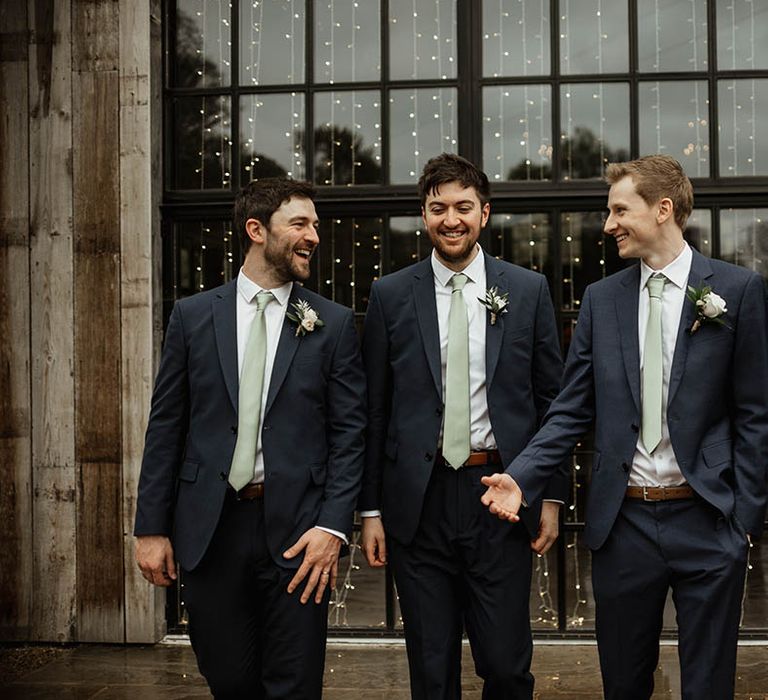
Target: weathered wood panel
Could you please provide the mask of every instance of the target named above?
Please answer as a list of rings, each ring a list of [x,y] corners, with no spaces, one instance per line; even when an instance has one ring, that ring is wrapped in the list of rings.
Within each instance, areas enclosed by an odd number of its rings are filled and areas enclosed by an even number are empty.
[[[133,525],[135,514],[135,501],[153,380],[156,364],[154,355],[160,330],[159,295],[160,286],[159,221],[160,165],[161,45],[160,0],[132,0],[120,3],[120,186],[122,350],[123,520],[124,529],[126,642],[151,642],[161,638],[165,632],[164,593],[148,584],[141,576],[134,559]]]
[[[31,411],[29,338],[30,328],[29,285],[28,57],[27,9],[25,3],[0,3],[0,398],[0,537],[0,639],[26,640],[30,638],[30,618],[33,593],[29,584],[32,579],[33,560],[32,554],[31,449],[30,415]]]
[[[73,71],[117,71],[119,59],[119,33],[118,29],[119,15],[118,0],[74,0],[73,7],[72,28],[74,41],[73,50]],[[143,10],[147,12],[146,2]]]
[[[28,11],[31,42],[29,61],[30,152],[30,283],[32,388],[33,541],[34,561],[31,588],[33,592],[32,637],[39,640],[64,641],[73,640],[76,605],[76,484],[74,444],[72,190],[71,43],[70,3],[51,0],[28,0]]]
[[[119,224],[118,71],[83,70],[73,74],[74,214],[75,402],[75,454],[79,472],[77,536],[77,640],[92,642],[122,642],[124,637],[121,478],[120,356],[121,352],[119,270],[120,237]],[[91,3],[76,3],[73,8],[75,20],[91,7]],[[73,45],[76,54],[88,36],[75,34]],[[117,24],[105,22],[104,32]]]

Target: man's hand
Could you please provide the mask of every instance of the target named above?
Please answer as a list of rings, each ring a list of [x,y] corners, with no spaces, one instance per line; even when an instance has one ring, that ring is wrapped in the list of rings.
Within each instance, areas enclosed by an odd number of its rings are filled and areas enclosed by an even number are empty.
[[[538,555],[544,555],[551,547],[557,539],[559,532],[559,512],[560,506],[559,502],[544,501],[542,505],[538,535],[536,539],[531,541],[531,547]]]
[[[502,519],[512,522],[519,521],[518,512],[521,506],[523,495],[521,490],[512,477],[505,473],[498,473],[482,477],[481,482],[488,488],[481,498],[482,503],[488,507],[491,513]]]
[[[312,592],[316,590],[314,601],[320,604],[326,587],[334,588],[337,580],[339,554],[342,541],[339,537],[316,527],[305,532],[294,545],[284,552],[283,556],[289,560],[304,551],[304,558],[299,568],[287,588],[288,594],[292,593],[308,575],[307,582],[300,600],[303,605],[310,599]]]
[[[173,548],[168,537],[157,535],[137,536],[135,546],[135,558],[144,578],[154,585],[168,587],[177,577]]]
[[[372,517],[361,517],[361,535],[362,549],[368,563],[371,567],[383,567],[386,563],[386,544],[385,533],[380,515]]]

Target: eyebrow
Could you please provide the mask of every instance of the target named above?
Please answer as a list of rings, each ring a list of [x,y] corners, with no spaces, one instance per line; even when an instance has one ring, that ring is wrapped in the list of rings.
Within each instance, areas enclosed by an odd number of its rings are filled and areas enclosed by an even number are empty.
[[[455,206],[460,206],[470,204],[468,205],[475,206],[475,201],[468,199],[464,199],[466,200],[461,200],[455,203]],[[434,200],[427,205],[428,207],[439,206],[446,206],[447,204],[440,200]]]

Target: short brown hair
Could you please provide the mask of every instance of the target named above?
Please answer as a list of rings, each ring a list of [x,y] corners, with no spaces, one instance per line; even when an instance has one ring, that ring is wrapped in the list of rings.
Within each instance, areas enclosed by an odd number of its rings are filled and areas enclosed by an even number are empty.
[[[459,182],[463,188],[475,187],[480,203],[484,206],[490,200],[490,189],[487,175],[469,161],[462,157],[451,153],[442,153],[441,155],[431,158],[425,165],[418,183],[418,187],[421,206],[425,206],[427,195],[435,193],[439,186],[451,182]]]
[[[658,154],[646,156],[632,161],[607,164],[605,172],[605,180],[611,186],[627,176],[632,178],[636,191],[648,205],[653,205],[666,197],[672,201],[675,221],[683,232],[693,207],[693,189],[690,181],[679,162],[671,156]]]
[[[295,197],[313,200],[315,196],[315,188],[310,183],[282,177],[256,179],[242,188],[235,200],[233,210],[233,224],[239,240],[243,259],[250,248],[252,242],[245,229],[246,220],[254,218],[268,228],[272,216],[280,207],[284,203]]]

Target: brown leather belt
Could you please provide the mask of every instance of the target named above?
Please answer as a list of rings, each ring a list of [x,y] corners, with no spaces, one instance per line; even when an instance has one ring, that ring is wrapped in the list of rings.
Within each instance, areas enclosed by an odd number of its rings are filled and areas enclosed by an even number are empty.
[[[628,486],[626,492],[626,498],[655,502],[660,501],[691,499],[697,495],[691,486],[684,484],[684,485],[669,487],[658,487]]]
[[[259,500],[263,499],[264,493],[264,483],[250,483],[237,492],[237,499],[249,501],[254,500]]]
[[[471,452],[468,458],[462,466],[500,465],[502,462],[500,454],[498,450],[483,451]],[[438,451],[437,458],[437,463],[446,466],[451,466],[446,461],[440,451]]]

